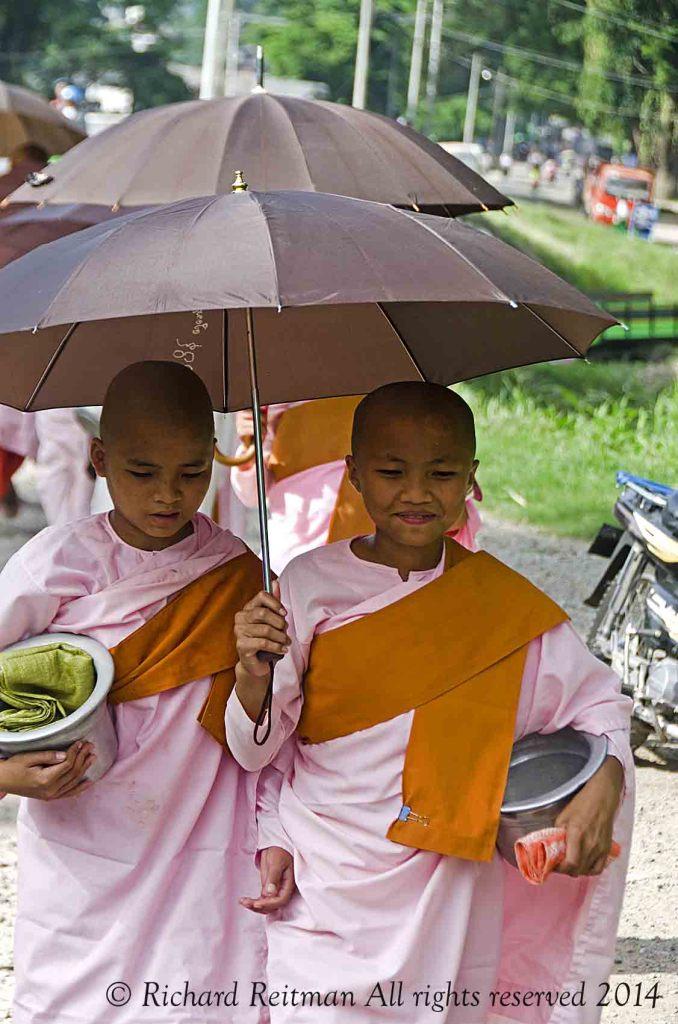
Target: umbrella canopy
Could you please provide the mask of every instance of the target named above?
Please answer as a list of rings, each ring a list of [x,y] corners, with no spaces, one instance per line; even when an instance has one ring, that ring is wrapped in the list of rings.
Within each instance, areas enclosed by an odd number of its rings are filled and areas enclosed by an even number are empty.
[[[64,205],[42,207],[28,206],[14,206],[0,212],[0,268],[40,245],[73,233],[104,220],[112,219],[115,215],[106,207],[93,207],[83,204],[62,204]]]
[[[19,86],[0,81],[0,153],[7,155],[21,143],[32,143],[42,146],[50,155],[63,153],[70,149],[85,138],[85,134],[75,126],[38,94]]]
[[[412,208],[448,216],[512,205],[510,201],[471,169],[420,134],[385,117],[344,105],[259,93],[246,96],[172,104],[142,111],[90,139],[51,170],[54,181],[37,189],[23,185],[12,197],[13,202],[82,203],[129,208],[230,191],[235,167],[246,167],[249,185],[256,190],[304,190],[339,194]]]
[[[251,405],[246,343],[247,311],[252,310],[262,401],[268,403],[362,393],[391,380],[424,379],[445,385],[508,367],[584,354],[592,340],[614,320],[574,289],[530,259],[491,236],[456,222],[339,196],[299,192],[241,193],[188,200],[121,217],[43,246],[0,271],[0,402],[26,410],[100,403],[113,374],[138,359],[176,360],[198,371],[209,389],[215,410],[232,411]]]

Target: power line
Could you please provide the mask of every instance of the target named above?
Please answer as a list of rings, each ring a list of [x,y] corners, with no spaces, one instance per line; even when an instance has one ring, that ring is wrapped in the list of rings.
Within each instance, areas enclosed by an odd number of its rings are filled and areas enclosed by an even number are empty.
[[[539,63],[552,66],[582,72],[586,67],[582,63],[555,57],[536,51],[499,42],[446,27],[443,31],[445,35],[456,40],[470,43],[474,47],[478,46],[511,55],[521,56]],[[615,81],[632,83],[649,89],[656,88],[655,83],[650,79],[644,77],[619,74],[602,70],[599,65],[587,65],[586,71],[594,71],[602,77]],[[673,93],[678,92],[678,87],[666,87],[665,91]]]
[[[652,25],[644,21],[638,21],[634,19],[625,19],[614,14],[569,0],[551,0],[549,1],[563,7],[587,14],[594,17],[609,21],[622,27],[647,34],[659,39],[672,41],[678,38],[678,31],[668,26],[660,29],[656,24]]]
[[[575,108],[583,106],[627,119],[638,120],[638,112],[625,108],[612,107],[579,97],[574,98],[558,91],[535,85],[530,82],[505,75],[506,80],[515,85],[522,85],[527,87],[533,92],[548,98],[553,98]]]
[[[546,98],[553,98],[573,107],[586,106],[604,112],[630,119],[638,119],[638,113],[628,109],[612,107],[590,100],[575,98],[558,91],[535,85],[530,81],[509,75],[502,71],[501,74],[505,82],[515,86],[521,86]],[[448,58],[453,62],[462,67],[469,68],[472,62],[470,58],[461,56]],[[463,95],[463,93],[456,93],[452,95]]]

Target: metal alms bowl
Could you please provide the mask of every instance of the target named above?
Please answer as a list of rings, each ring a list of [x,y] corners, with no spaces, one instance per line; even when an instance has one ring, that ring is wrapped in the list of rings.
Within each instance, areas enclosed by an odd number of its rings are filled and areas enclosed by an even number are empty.
[[[112,657],[106,647],[89,637],[77,634],[59,633],[46,633],[19,642],[5,649],[11,651],[54,643],[65,643],[83,650],[93,658],[96,676],[94,691],[79,708],[67,717],[32,730],[17,732],[0,730],[0,756],[7,757],[28,751],[65,749],[77,740],[89,741],[94,745],[96,760],[84,777],[88,780],[95,781],[102,777],[114,762],[117,754],[117,736],[107,700],[114,677],[114,665]]]
[[[552,827],[560,812],[601,766],[607,754],[607,739],[567,727],[549,734],[531,733],[515,743],[512,750],[506,787],[503,799],[497,841],[498,850],[508,862],[515,866],[514,841],[536,830]]]

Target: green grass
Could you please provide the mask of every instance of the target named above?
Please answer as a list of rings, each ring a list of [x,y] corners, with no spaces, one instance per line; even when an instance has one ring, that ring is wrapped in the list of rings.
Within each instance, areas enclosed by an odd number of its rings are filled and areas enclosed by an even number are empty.
[[[485,508],[503,518],[536,525],[558,534],[592,538],[603,521],[613,521],[612,510],[616,494],[615,471],[624,469],[674,485],[678,484],[678,382],[670,367],[629,363],[588,365],[577,362],[566,362],[525,368],[483,378],[460,387],[476,413],[480,462],[479,479],[485,491]]]
[[[518,208],[507,213],[496,212],[475,215],[467,219],[475,225],[487,228],[503,240],[521,249],[585,292],[610,291],[637,292],[652,292],[657,303],[670,304],[678,302],[678,256],[671,247],[646,242],[629,237],[608,226],[588,221],[580,211],[526,200]]]

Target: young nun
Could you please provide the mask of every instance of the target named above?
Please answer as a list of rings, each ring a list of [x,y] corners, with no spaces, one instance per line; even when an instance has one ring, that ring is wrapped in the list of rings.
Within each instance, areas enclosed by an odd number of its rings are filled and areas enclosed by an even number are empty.
[[[266,431],[264,444],[269,512],[269,535],[272,567],[279,574],[292,558],[315,547],[371,532],[373,527],[360,495],[350,483],[344,458],[350,447],[353,416],[361,397],[349,397],[273,405],[268,408],[264,423]],[[483,499],[479,485],[475,481],[452,528],[456,540],[471,550],[476,550],[476,535],[481,527],[481,519],[475,502]],[[231,471],[230,480],[234,492],[245,506],[255,508],[257,503],[256,476],[253,460]],[[251,411],[237,415],[236,424],[242,443],[236,454],[243,454],[250,445],[253,430]]]
[[[298,893],[269,923],[269,988],[321,991],[323,1022],[418,1023],[432,1019],[452,1024],[518,1021],[524,1024],[588,1024],[598,1019],[598,987],[610,971],[630,841],[632,764],[627,737],[630,709],[615,676],[586,650],[561,609],[523,578],[486,553],[471,553],[443,536],[458,515],[476,470],[474,426],[470,409],[456,394],[432,384],[405,383],[386,386],[367,396],[357,409],[348,471],[375,524],[375,533],[315,550],[295,559],[280,577],[281,601],[260,593],[235,620],[239,662],[226,716],[229,746],[242,765],[253,771],[275,758],[290,765],[280,795],[280,822],[293,849]],[[542,887],[529,886],[494,848],[512,742],[529,733],[554,731],[565,726],[607,736],[610,756],[557,819],[567,830],[566,858]],[[262,748],[253,744],[252,725],[267,683],[255,652],[261,648],[285,655],[276,667],[270,739]],[[586,982],[587,1008],[520,1000],[526,991],[574,989]],[[319,1010],[291,1002],[271,1009],[272,1023],[316,1024]],[[614,830],[623,854],[606,868]],[[333,1005],[335,991],[352,993],[351,1005]],[[243,904],[265,914],[267,900],[255,897]],[[402,982],[402,1004],[393,993],[389,982]]]
[[[265,940],[259,921],[239,907],[237,899],[255,881],[254,854],[259,844],[266,885],[280,891],[281,904],[291,884],[290,855],[277,847],[275,805],[280,776],[274,769],[259,777],[244,773],[225,748],[224,713],[236,661],[233,633],[233,614],[259,587],[260,563],[241,541],[196,512],[208,487],[213,459],[213,421],[209,395],[197,375],[169,362],[146,362],[124,369],[111,384],[104,403],[100,438],[92,441],[92,460],[98,474],[108,479],[114,511],[82,519],[68,527],[50,527],[27,543],[6,565],[0,582],[0,649],[29,635],[51,631],[90,635],[112,650],[117,668],[111,703],[120,747],[115,764],[94,785],[82,780],[95,752],[74,746],[61,763],[55,754],[20,755],[0,763],[0,787],[24,796],[18,821],[19,893],[15,935],[15,1024],[167,1024],[257,1022],[266,1018],[243,1000],[231,1008],[200,993],[227,991],[261,977]],[[255,804],[261,816],[257,838]]]

